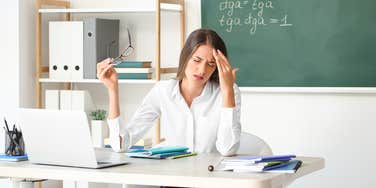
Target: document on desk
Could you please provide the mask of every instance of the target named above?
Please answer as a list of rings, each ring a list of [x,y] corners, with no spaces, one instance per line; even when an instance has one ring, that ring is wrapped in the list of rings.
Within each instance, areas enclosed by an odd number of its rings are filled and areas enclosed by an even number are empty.
[[[211,171],[216,170],[223,171],[246,172],[270,172],[291,173],[295,173],[297,169],[302,165],[302,161],[296,160],[291,160],[297,156],[293,155],[275,155],[273,156],[244,156],[229,158],[224,159],[217,162],[216,164],[208,166],[208,170]]]
[[[243,156],[232,158],[226,159],[222,162],[225,164],[236,164],[249,165],[262,162],[279,161],[288,161],[297,156],[293,155],[272,155],[270,156]]]
[[[143,158],[158,159],[164,159],[170,157],[179,155],[190,154],[188,151],[189,148],[184,146],[173,146],[171,147],[161,147],[144,150],[145,149],[137,150],[133,150],[125,154],[128,156],[131,157]]]

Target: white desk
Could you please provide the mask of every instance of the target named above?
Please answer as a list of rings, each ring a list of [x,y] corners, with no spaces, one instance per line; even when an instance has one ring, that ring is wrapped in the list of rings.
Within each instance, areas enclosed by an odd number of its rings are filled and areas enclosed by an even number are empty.
[[[0,162],[0,176],[24,178],[41,178],[59,180],[69,180],[93,182],[131,184],[154,185],[176,186],[189,187],[243,187],[262,188],[283,187],[296,179],[300,177],[318,170],[324,168],[324,159],[320,158],[306,157],[297,157],[302,160],[303,164],[296,174],[262,173],[238,173],[218,171],[210,172],[207,169],[208,165],[216,162],[221,158],[217,155],[213,154],[200,154],[196,156],[172,160],[157,160],[128,158],[121,154],[113,153],[111,159],[123,159],[128,160],[130,164],[116,167],[101,169],[88,169],[41,165],[31,164],[27,161],[23,162]]]

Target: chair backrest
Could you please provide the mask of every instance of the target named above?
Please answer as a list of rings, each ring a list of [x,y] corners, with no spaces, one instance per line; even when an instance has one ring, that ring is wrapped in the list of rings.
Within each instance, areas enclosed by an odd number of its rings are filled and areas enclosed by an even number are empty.
[[[267,143],[262,139],[252,134],[244,132],[241,133],[240,141],[240,145],[237,154],[253,155],[257,156],[264,155],[271,155],[273,154],[271,149]]]

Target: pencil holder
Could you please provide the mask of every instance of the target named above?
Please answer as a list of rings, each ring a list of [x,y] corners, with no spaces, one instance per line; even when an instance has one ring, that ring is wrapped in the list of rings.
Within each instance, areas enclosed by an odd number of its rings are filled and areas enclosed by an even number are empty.
[[[25,155],[25,146],[23,138],[22,133],[17,131],[10,131],[6,134],[5,147],[5,153],[6,155],[17,156]]]

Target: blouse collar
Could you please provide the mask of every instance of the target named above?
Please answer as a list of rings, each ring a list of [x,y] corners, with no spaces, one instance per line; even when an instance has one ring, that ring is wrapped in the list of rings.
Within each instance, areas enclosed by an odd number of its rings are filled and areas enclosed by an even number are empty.
[[[203,90],[199,96],[194,99],[195,100],[200,100],[204,99],[208,96],[210,96],[213,91],[213,83],[209,81],[205,84],[205,85]],[[175,84],[172,91],[171,96],[172,98],[183,99],[182,95],[180,91],[180,81],[178,80],[176,80]]]

